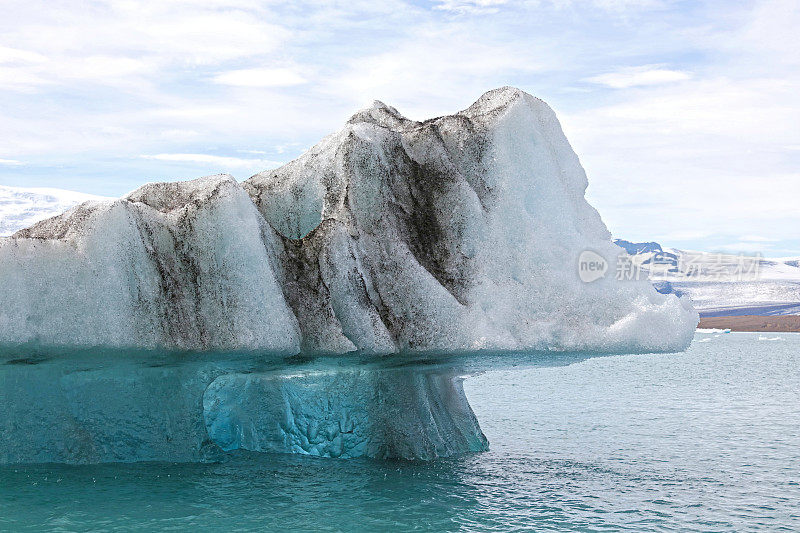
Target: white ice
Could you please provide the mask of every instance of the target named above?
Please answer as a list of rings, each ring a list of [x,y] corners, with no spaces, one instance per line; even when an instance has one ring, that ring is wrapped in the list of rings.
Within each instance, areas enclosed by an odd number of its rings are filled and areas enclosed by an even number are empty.
[[[599,215],[583,198],[588,181],[552,110],[544,102],[517,89],[505,88],[488,92],[464,112],[424,122],[409,121],[392,108],[379,103],[354,115],[344,128],[284,167],[255,176],[242,185],[227,176],[214,176],[190,182],[150,184],[117,201],[91,202],[0,241],[0,343],[176,347],[195,349],[251,349],[339,353],[355,350],[379,353],[424,350],[471,351],[482,349],[525,350],[671,351],[684,349],[691,340],[698,316],[686,300],[657,293],[647,281],[618,281],[612,273],[618,251]],[[606,259],[613,269],[597,282],[585,283],[578,278],[578,255],[588,248]]]

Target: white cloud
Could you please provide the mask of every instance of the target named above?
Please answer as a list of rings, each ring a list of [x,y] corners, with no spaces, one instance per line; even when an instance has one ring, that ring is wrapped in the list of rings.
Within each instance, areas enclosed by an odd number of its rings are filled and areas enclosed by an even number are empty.
[[[29,63],[38,63],[46,61],[46,57],[37,53],[8,47],[0,46],[0,64]]]
[[[50,84],[51,82],[37,73],[35,68],[33,69],[27,66],[11,65],[13,66],[0,65],[0,90],[9,90],[27,92],[34,88]]]
[[[299,73],[287,68],[255,68],[249,69],[236,70],[224,72],[214,76],[213,81],[218,84],[245,87],[283,87],[303,84],[307,82]]]
[[[435,9],[446,11],[450,11],[462,13],[496,13],[499,7],[508,3],[508,0],[438,0]]]
[[[733,242],[715,246],[715,250],[726,251],[737,253],[762,253],[760,254],[769,253],[773,245],[766,243],[742,242]]]
[[[144,159],[175,162],[192,163],[208,164],[222,168],[243,168],[247,169],[258,168],[262,169],[273,168],[281,165],[283,163],[266,159],[228,157],[196,153],[161,153],[163,154],[145,155],[139,156]]]
[[[139,76],[154,71],[154,65],[142,60],[104,55],[95,55],[67,58],[49,58],[36,53],[5,48],[0,50],[0,89],[6,89],[26,92],[45,89],[49,86],[60,85],[68,85],[74,82],[89,82],[99,85],[119,85],[121,81],[128,85],[134,82],[140,83]]]
[[[96,80],[122,78],[143,74],[152,71],[152,65],[143,60],[121,57],[96,55],[84,57],[70,63],[67,68],[59,67],[56,74],[63,79]]]
[[[5,29],[5,38],[51,58],[93,55],[97,50],[114,51],[116,56],[132,58],[146,57],[159,63],[194,65],[216,64],[222,61],[269,53],[291,36],[289,31],[274,23],[266,4],[246,2],[230,2],[226,3],[198,1],[160,2],[110,1],[82,4],[81,10],[68,2],[56,5],[34,1],[14,1],[7,12],[15,14]]]
[[[739,237],[740,242],[751,242],[756,243],[760,242],[764,243],[771,242],[777,242],[779,239],[757,235],[744,235]]]
[[[552,58],[534,45],[521,47],[519,43],[506,37],[485,40],[480,37],[480,25],[469,22],[458,22],[444,27],[437,25],[420,25],[409,29],[407,38],[397,45],[372,53],[363,54],[348,60],[345,68],[326,81],[326,90],[340,101],[352,101],[353,105],[364,106],[376,99],[389,103],[411,118],[424,119],[445,112],[454,112],[466,106],[488,89],[508,85],[510,79],[548,70],[553,67]]]
[[[524,2],[512,2],[508,0],[436,0],[435,9],[439,10],[465,14],[497,13],[501,6],[514,7],[521,4],[525,7],[544,10],[549,7],[560,9],[577,10],[581,8],[595,8],[610,11],[621,12],[627,10],[659,7],[663,5],[663,0],[528,0]]]
[[[12,163],[0,162],[0,181],[70,187],[70,171],[84,190],[118,194],[139,184],[160,160],[170,173],[207,172],[231,169],[260,170],[292,157],[341,125],[358,107],[378,98],[419,119],[462,109],[487,89],[510,83],[541,97],[553,106],[590,176],[589,195],[615,234],[641,241],[692,234],[698,246],[723,232],[730,243],[749,233],[782,240],[788,249],[797,247],[800,147],[800,41],[795,37],[800,15],[796,0],[670,2],[666,0],[445,0],[435,3],[373,1],[281,3],[263,0],[178,0],[167,2],[6,0],[0,26],[0,141],[8,161],[24,160],[24,176]],[[98,177],[115,175],[114,186]]]
[[[663,7],[665,2],[662,0],[591,0],[591,4],[604,9],[612,11],[621,11],[630,9],[655,8]],[[559,1],[567,5],[575,5],[579,0],[561,0]]]
[[[667,69],[651,66],[640,66],[636,67],[630,67],[583,79],[586,81],[616,89],[667,84],[687,80],[691,78],[691,73],[684,71]]]
[[[20,161],[11,159],[0,159],[0,165],[18,166],[24,164]]]
[[[0,64],[10,70],[0,73],[0,87],[26,91],[52,85],[63,85],[80,80],[101,84],[118,86],[127,85],[133,90],[141,90],[145,75],[202,67],[271,53],[291,36],[291,31],[273,22],[266,4],[246,1],[232,2],[181,1],[173,2],[101,1],[78,6],[37,1],[12,0],[4,8],[5,20],[0,22]]]

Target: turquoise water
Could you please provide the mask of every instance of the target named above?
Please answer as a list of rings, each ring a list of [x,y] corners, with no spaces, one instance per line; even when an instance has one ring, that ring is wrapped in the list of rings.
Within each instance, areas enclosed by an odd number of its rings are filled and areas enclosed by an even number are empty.
[[[800,334],[700,334],[686,353],[575,358],[569,366],[521,366],[482,373],[465,381],[466,394],[490,443],[490,451],[428,462],[377,461],[364,459],[336,460],[277,454],[237,453],[219,464],[140,463],[75,466],[51,465],[0,466],[0,530],[267,530],[476,530],[687,531],[800,530]]]

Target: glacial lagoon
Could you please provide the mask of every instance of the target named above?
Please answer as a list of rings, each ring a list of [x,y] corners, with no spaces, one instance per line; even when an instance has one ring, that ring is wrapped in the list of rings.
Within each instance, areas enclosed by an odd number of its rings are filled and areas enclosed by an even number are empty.
[[[152,529],[235,530],[473,530],[697,531],[798,530],[800,523],[800,334],[697,333],[691,347],[684,353],[611,355],[587,354],[485,354],[487,358],[461,357],[410,359],[387,368],[361,362],[291,361],[294,374],[399,372],[418,384],[419,375],[447,376],[461,382],[489,449],[430,460],[388,460],[357,457],[348,459],[237,449],[181,460],[85,464],[19,463],[0,466],[0,530],[48,530],[52,531]],[[19,373],[60,374],[49,386],[28,391],[30,417],[55,408],[50,398],[66,390],[80,391],[80,374],[89,372],[96,388],[98,372],[113,375],[113,367],[65,369],[65,359],[6,358],[0,368],[2,391],[9,391]],[[196,360],[187,366],[153,353],[146,363],[127,361],[127,374],[197,375]],[[285,361],[254,363],[247,355],[224,358],[225,375],[285,374]],[[118,409],[127,397],[99,398],[86,388],[80,404],[102,412],[104,402]],[[8,440],[18,428],[6,421],[1,430],[5,455],[14,447]],[[175,428],[194,428],[192,419],[160,421]],[[153,421],[144,421],[140,448]],[[164,381],[162,392],[167,396],[176,382]],[[196,415],[203,421],[202,393]]]

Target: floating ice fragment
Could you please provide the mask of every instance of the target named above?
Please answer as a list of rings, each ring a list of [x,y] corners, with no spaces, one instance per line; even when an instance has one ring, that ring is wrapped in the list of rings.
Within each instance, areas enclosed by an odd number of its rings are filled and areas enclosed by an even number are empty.
[[[633,351],[672,351],[686,348],[698,319],[687,300],[656,292],[648,281],[622,280],[608,273],[585,284],[579,274],[580,257],[591,250],[593,264],[615,265],[619,252],[599,216],[583,197],[588,181],[552,110],[544,102],[515,88],[490,90],[463,112],[422,122],[409,120],[381,102],[352,116],[345,127],[285,166],[258,174],[241,185],[229,176],[212,176],[188,182],[148,184],[117,201],[88,202],[0,241],[0,344],[123,346],[198,349],[256,349],[290,353],[395,353],[399,351],[502,349]]]

